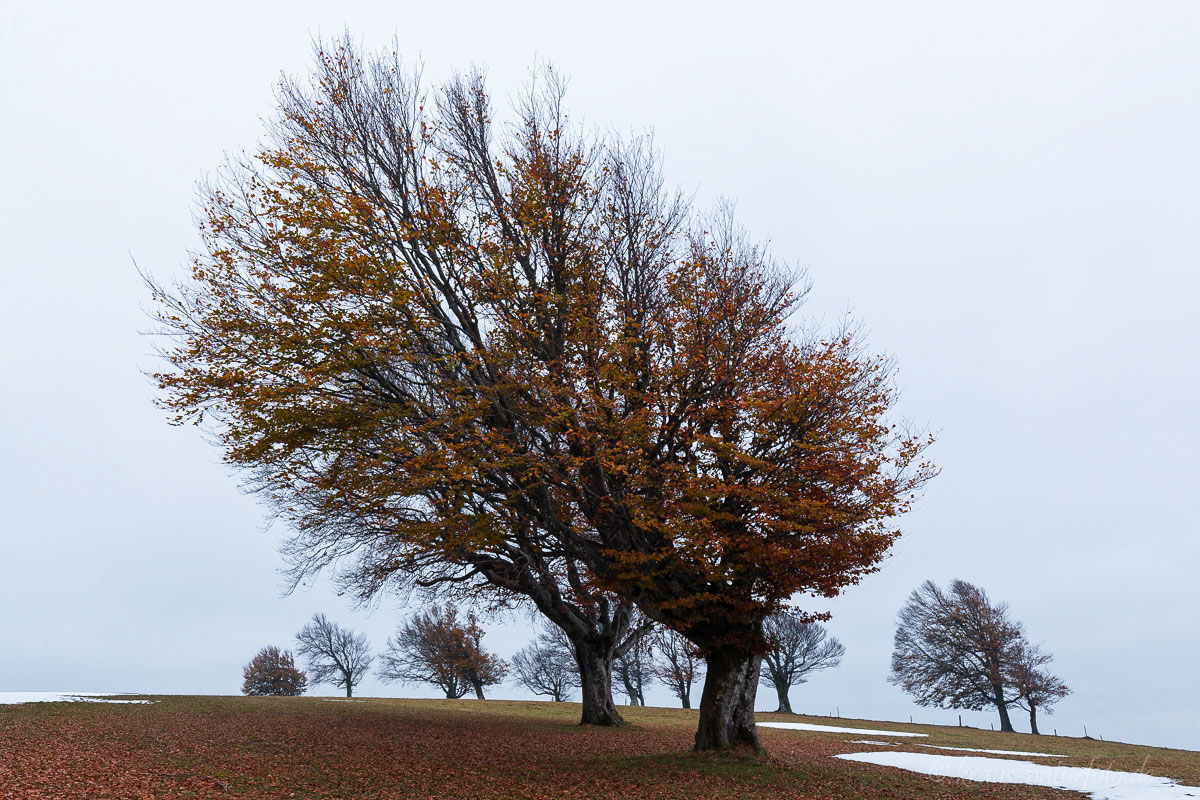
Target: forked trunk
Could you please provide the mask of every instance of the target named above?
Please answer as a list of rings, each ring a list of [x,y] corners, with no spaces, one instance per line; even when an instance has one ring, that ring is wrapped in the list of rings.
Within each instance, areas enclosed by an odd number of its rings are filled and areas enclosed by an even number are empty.
[[[777,693],[779,706],[776,713],[786,713],[790,714],[794,713],[790,705],[789,694],[790,685],[781,685],[776,682],[775,686]]]
[[[699,711],[699,724],[695,739],[695,751],[749,751],[755,754],[762,753],[762,748],[758,738],[754,716],[754,706],[761,662],[761,655],[728,648],[713,648],[706,657],[707,669]]]
[[[1036,705],[1030,703],[1029,706],[1031,733],[1034,735],[1040,735],[1037,727],[1036,710]]]
[[[999,713],[1001,724],[1001,732],[1015,732],[1009,716],[1007,705],[1003,700],[1003,686],[994,686],[995,697],[1000,699],[995,702]]]
[[[622,676],[622,680],[624,685],[626,694],[629,700],[629,705],[638,705],[638,695],[637,691],[628,678],[629,677]]]
[[[611,686],[612,660],[584,641],[574,643],[576,659],[580,672],[582,704],[581,725],[613,726],[621,725],[625,722],[618,713],[612,697]]]

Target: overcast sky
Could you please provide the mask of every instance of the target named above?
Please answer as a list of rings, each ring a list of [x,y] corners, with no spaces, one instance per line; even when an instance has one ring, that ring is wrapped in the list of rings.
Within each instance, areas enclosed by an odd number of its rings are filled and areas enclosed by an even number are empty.
[[[814,285],[806,312],[828,323],[849,311],[900,365],[901,412],[940,432],[933,454],[942,468],[882,570],[838,599],[803,604],[835,613],[828,627],[847,645],[844,665],[791,692],[797,711],[954,724],[957,712],[918,708],[886,681],[896,610],[920,581],[966,578],[1008,603],[1074,690],[1042,729],[1200,750],[1200,540],[1196,480],[1200,257],[1200,7],[1193,2],[793,3],[570,3],[227,2],[143,4],[6,0],[0,13],[0,234],[0,689],[237,693],[241,666],[262,645],[293,646],[292,635],[317,610],[363,630],[380,646],[405,610],[386,598],[374,610],[358,609],[323,585],[281,597],[276,532],[195,430],[169,427],[141,370],[154,368],[143,290],[131,259],[163,278],[182,268],[195,242],[193,185],[229,153],[255,146],[279,74],[307,71],[312,37],[349,31],[371,50],[393,39],[435,79],[472,64],[486,65],[499,102],[517,91],[535,57],[551,61],[571,77],[570,108],[594,126],[655,131],[670,178],[707,205],[723,195],[735,201],[741,222],[785,260],[807,267]],[[531,637],[528,618],[493,621],[487,644],[507,657]],[[384,686],[370,679],[362,694],[433,695],[423,687]],[[973,712],[963,720],[986,727],[996,715]],[[760,692],[760,709],[775,707],[770,690]],[[660,686],[650,702],[673,702]],[[527,696],[507,685],[496,696]]]

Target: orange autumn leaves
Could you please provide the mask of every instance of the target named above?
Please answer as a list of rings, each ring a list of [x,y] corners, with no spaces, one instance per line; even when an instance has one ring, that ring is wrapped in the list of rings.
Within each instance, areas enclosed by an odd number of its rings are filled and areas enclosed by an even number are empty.
[[[190,279],[169,289],[156,285],[170,366],[159,375],[164,405],[183,419],[209,421],[228,459],[296,530],[289,554],[300,573],[333,565],[373,577],[355,585],[438,580],[429,564],[484,565],[519,549],[520,558],[583,566],[588,585],[635,600],[654,618],[708,646],[757,636],[755,624],[799,591],[830,595],[874,569],[897,534],[892,523],[936,470],[921,458],[929,437],[897,429],[889,419],[895,397],[889,362],[866,354],[851,330],[823,338],[799,336],[788,326],[801,298],[787,269],[741,232],[728,209],[700,215],[666,185],[650,142],[592,136],[571,123],[557,77],[545,72],[519,100],[512,125],[497,125],[480,76],[457,77],[431,92],[396,60],[360,58],[349,46],[320,54],[312,83],[284,82],[265,151],[234,165],[205,193],[205,244]]]

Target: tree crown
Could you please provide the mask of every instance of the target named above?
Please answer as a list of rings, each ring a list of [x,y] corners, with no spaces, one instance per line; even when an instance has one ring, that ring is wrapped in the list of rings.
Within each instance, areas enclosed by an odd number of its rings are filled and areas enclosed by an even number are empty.
[[[481,75],[456,76],[428,97],[419,77],[394,58],[365,59],[347,42],[320,52],[310,85],[284,80],[265,149],[233,165],[204,194],[203,241],[190,280],[169,290],[154,284],[166,333],[174,337],[159,382],[178,421],[210,419],[226,456],[297,530],[291,551],[301,573],[349,559],[358,583],[370,592],[391,581],[462,581],[478,575],[503,588],[516,585],[511,565],[538,561],[585,590],[613,591],[705,647],[732,644],[762,648],[757,622],[799,592],[832,595],[874,570],[898,533],[891,524],[935,471],[921,456],[929,440],[888,420],[895,393],[889,361],[865,354],[854,330],[798,339],[788,322],[803,296],[790,272],[739,230],[728,208],[705,217],[667,189],[650,141],[594,137],[578,129],[564,109],[562,81],[548,69],[522,98],[510,126],[497,126]]]

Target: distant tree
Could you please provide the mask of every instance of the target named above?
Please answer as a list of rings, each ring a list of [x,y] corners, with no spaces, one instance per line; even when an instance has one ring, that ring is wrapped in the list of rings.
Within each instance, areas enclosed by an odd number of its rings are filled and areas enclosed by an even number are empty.
[[[303,694],[307,686],[307,678],[305,673],[295,668],[292,652],[288,651],[280,651],[276,646],[268,646],[260,650],[243,669],[244,682],[242,689],[243,694],[255,696],[297,696]]]
[[[776,713],[792,713],[789,697],[790,687],[807,682],[809,673],[838,666],[846,650],[836,637],[829,637],[823,626],[815,622],[808,622],[784,610],[769,616],[763,624],[768,648],[764,656],[760,679],[763,685],[774,687],[777,693],[779,705]]]
[[[1009,669],[1010,680],[1017,693],[1016,705],[1029,712],[1030,717],[1031,733],[1035,735],[1039,734],[1037,726],[1037,712],[1040,707],[1048,714],[1053,714],[1053,705],[1059,700],[1069,695],[1071,691],[1059,677],[1051,673],[1045,668],[1053,659],[1052,655],[1023,640],[1017,652],[1014,662]]]
[[[484,650],[482,644],[483,630],[474,614],[470,612],[465,620],[459,621],[457,608],[451,603],[444,606],[435,605],[416,614],[398,627],[394,637],[389,637],[378,675],[385,681],[400,681],[412,683],[430,683],[439,687],[448,699],[461,698],[473,689],[477,698],[484,699],[484,687],[502,682],[508,665],[499,657]]]
[[[546,625],[534,641],[516,653],[512,659],[512,666],[520,683],[536,695],[551,697],[553,701],[560,702],[566,699],[570,689],[581,686],[580,674],[570,641],[561,629],[553,625]]]
[[[1007,603],[992,604],[983,589],[956,579],[945,592],[931,581],[927,581],[911,594],[899,613],[889,680],[911,694],[919,705],[977,710],[993,705],[1000,715],[1001,731],[1013,731],[1008,710],[1020,697],[1011,683],[1009,669],[1017,662],[1023,639],[1022,626],[1009,619]]]
[[[328,620],[323,613],[319,613],[296,635],[298,653],[307,660],[307,665],[313,683],[326,683],[345,689],[346,697],[352,697],[353,688],[365,677],[373,660],[365,635],[356,633]]]
[[[654,681],[653,649],[648,627],[643,634],[636,637],[616,658],[613,663],[614,676],[620,679],[631,704],[645,707],[644,687]]]
[[[691,708],[691,690],[694,682],[702,672],[703,657],[698,648],[684,637],[676,632],[662,627],[653,633],[652,642],[656,655],[651,664],[651,673],[662,683],[671,689],[686,710]]]

